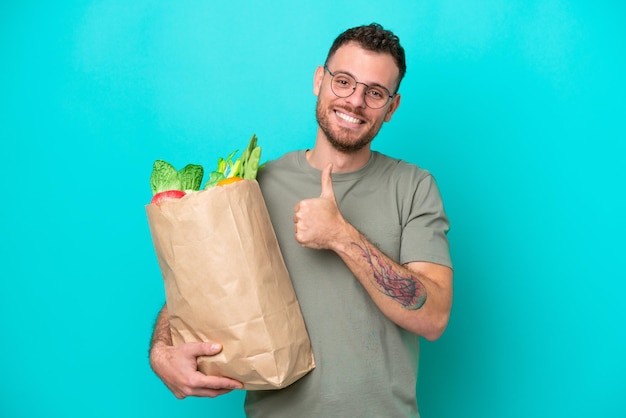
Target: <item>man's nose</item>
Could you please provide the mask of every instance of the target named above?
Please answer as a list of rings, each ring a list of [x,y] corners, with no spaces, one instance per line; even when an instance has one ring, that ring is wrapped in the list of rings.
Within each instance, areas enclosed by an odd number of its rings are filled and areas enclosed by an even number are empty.
[[[352,94],[346,98],[354,107],[366,107],[365,99],[365,95],[367,90],[367,86],[365,84],[357,82],[354,90]]]

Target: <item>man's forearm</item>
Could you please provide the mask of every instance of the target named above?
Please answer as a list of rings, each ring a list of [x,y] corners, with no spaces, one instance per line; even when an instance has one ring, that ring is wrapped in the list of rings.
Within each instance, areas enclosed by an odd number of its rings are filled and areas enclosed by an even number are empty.
[[[157,343],[162,343],[166,345],[172,345],[171,331],[170,330],[168,313],[167,309],[167,305],[164,305],[158,315],[156,319],[153,333],[150,346],[151,350]]]
[[[349,225],[343,238],[336,241],[332,249],[339,255],[360,282],[382,312],[397,325],[430,340],[438,338],[446,327],[450,312],[451,298],[451,269],[429,263],[412,263],[406,266],[401,265],[389,258],[357,230]]]
[[[359,253],[366,266],[366,270],[370,270],[366,274],[371,282],[377,290],[401,305],[404,309],[413,310],[420,309],[426,301],[427,297],[426,288],[420,279],[417,274],[393,262],[362,236],[361,235],[359,240],[355,240],[351,244]]]
[[[417,274],[394,262],[379,250],[360,233],[355,228],[351,228],[350,238],[337,248],[335,250],[366,288],[374,290],[388,299],[391,304],[409,311],[420,309],[425,304],[427,297],[426,287]]]

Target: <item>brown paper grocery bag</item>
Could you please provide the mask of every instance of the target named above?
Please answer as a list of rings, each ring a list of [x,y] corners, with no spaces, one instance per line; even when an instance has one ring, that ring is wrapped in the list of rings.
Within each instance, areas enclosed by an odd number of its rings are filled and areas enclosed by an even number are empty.
[[[153,242],[163,277],[173,343],[194,342],[210,340],[222,343],[223,350],[219,355],[198,358],[198,369],[205,374],[225,376],[240,380],[248,390],[276,389],[285,387],[302,377],[315,367],[311,346],[297,299],[280,250],[257,180],[246,180],[189,194],[181,199],[145,206]]]

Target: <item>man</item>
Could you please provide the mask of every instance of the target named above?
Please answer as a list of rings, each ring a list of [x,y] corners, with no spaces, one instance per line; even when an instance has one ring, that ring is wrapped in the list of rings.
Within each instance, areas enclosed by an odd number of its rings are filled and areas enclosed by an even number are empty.
[[[325,65],[317,68],[314,77],[314,93],[318,98],[316,110],[318,128],[314,149],[293,152],[267,164],[258,177],[287,267],[290,273],[311,340],[317,367],[301,379],[283,390],[247,392],[245,408],[248,416],[299,417],[417,417],[416,390],[419,335],[431,341],[440,337],[447,325],[452,301],[452,272],[446,235],[449,226],[435,181],[429,173],[415,166],[371,151],[371,142],[385,122],[389,122],[400,103],[399,86],[406,70],[404,51],[395,35],[376,24],[348,29],[336,39],[329,52]],[[172,347],[165,306],[157,319],[150,356],[152,367],[177,397],[194,396],[213,397],[242,387],[239,382],[225,377],[206,376],[196,370],[196,356],[217,354],[221,349],[219,342],[186,344]]]

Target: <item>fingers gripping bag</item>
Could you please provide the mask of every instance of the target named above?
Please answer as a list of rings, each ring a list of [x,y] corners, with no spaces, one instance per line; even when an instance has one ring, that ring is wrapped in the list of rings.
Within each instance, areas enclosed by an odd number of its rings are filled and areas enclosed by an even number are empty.
[[[241,158],[233,162],[234,152],[225,160],[220,158],[217,170],[211,173],[203,190],[199,190],[203,169],[197,165],[189,165],[178,171],[162,160],[156,160],[151,178],[153,199],[146,209],[152,239],[163,279],[173,345],[211,340],[223,344],[223,351],[217,355],[198,357],[198,370],[208,375],[226,376],[241,381],[247,390],[264,390],[284,388],[302,377],[315,367],[311,346],[299,305],[275,235],[267,209],[256,178],[260,153],[254,134]]]

